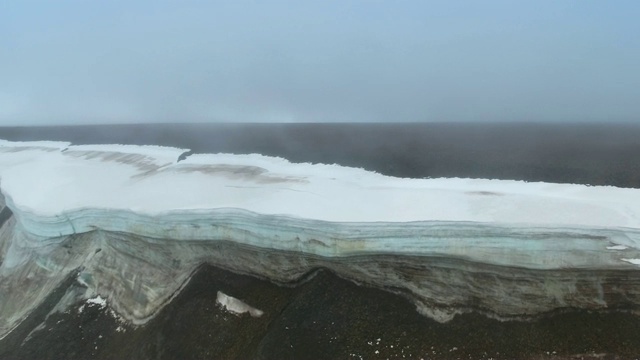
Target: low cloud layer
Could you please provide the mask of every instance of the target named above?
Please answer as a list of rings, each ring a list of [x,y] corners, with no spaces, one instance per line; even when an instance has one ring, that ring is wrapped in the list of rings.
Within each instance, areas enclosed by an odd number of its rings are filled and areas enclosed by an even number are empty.
[[[616,3],[561,1],[495,1],[479,2],[435,1],[331,1],[327,2],[265,1],[97,2],[68,1],[8,1],[0,5],[0,125],[156,122],[224,122],[503,121],[640,121],[640,70],[640,27],[635,16],[640,8],[634,1]]]

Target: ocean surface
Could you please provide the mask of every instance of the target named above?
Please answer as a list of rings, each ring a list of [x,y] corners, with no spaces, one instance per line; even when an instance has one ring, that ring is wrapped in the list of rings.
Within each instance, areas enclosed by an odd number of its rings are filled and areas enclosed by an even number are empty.
[[[69,141],[75,144],[106,144],[113,143],[169,146],[192,149],[196,153],[255,153],[283,157],[293,162],[332,163],[363,168],[394,176],[419,178],[432,177],[456,177],[491,178],[617,186],[640,188],[640,125],[628,124],[562,124],[494,123],[489,124],[447,123],[426,124],[418,123],[365,123],[344,124],[326,123],[322,124],[165,124],[0,128],[0,138],[10,140],[52,140]]]

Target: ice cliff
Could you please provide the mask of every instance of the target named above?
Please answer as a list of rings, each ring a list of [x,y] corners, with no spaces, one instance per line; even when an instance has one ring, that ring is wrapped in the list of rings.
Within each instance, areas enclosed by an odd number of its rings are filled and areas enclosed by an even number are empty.
[[[444,322],[460,311],[479,311],[502,319],[528,317],[557,309],[573,308],[637,310],[640,296],[640,189],[476,179],[403,179],[336,165],[293,164],[283,159],[254,155],[209,154],[188,156],[184,161],[177,161],[187,150],[161,147],[112,145],[74,146],[67,143],[0,141],[0,338],[8,333],[68,276],[77,276],[80,289],[62,298],[67,303],[99,295],[121,316],[135,323],[144,323],[177,293],[203,262],[282,283],[294,283],[318,267],[328,268],[344,278],[396,292],[412,300],[420,313]]]

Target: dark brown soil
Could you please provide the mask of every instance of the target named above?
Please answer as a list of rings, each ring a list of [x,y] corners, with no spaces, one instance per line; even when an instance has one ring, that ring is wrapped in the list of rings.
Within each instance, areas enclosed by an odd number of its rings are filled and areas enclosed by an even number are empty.
[[[136,327],[120,323],[108,308],[102,308],[98,305],[79,304],[64,313],[55,313],[48,317],[41,330],[28,334],[42,322],[51,306],[56,302],[55,296],[9,336],[0,342],[0,359],[243,359],[384,359],[388,358],[427,359],[501,359],[632,358],[640,353],[640,317],[623,313],[596,313],[574,310],[566,310],[529,322],[512,321],[502,322],[476,314],[460,315],[449,323],[441,324],[418,315],[412,304],[402,298],[380,290],[355,285],[323,270],[304,283],[293,287],[280,287],[266,281],[235,274],[206,265],[199,270],[185,289],[146,326]],[[266,312],[261,318],[230,314],[216,303],[217,290],[238,298]],[[65,292],[64,286],[78,286],[68,281],[58,292],[58,296]]]

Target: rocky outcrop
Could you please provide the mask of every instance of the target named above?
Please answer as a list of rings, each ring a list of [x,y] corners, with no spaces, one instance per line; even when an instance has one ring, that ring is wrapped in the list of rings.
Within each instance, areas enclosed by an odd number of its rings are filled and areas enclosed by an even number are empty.
[[[100,229],[56,238],[44,238],[25,232],[12,218],[2,228],[3,241],[10,242],[0,273],[2,328],[4,334],[18,323],[71,272],[78,271],[78,281],[87,288],[82,297],[103,296],[117,313],[134,323],[143,323],[151,317],[178,292],[198,266],[204,263],[282,283],[296,282],[317,268],[327,268],[344,278],[404,295],[414,301],[420,313],[444,322],[459,312],[478,311],[503,319],[528,317],[560,308],[633,309],[640,303],[640,273],[633,265],[620,261],[619,250],[606,250],[612,239],[621,234],[589,233],[550,229],[536,233],[528,229],[478,227],[467,224],[415,224],[401,228],[379,224],[370,229],[351,224],[331,224],[333,232],[322,224],[286,222],[281,219],[244,214],[236,217],[219,217],[214,221],[223,231],[203,230],[199,234],[209,233],[211,237],[166,238]],[[430,239],[430,246],[411,246],[406,237],[417,232]],[[407,241],[407,252],[396,251],[393,243]],[[492,241],[480,242],[475,235],[481,234]],[[171,225],[167,220],[157,222],[158,228]],[[638,256],[637,250],[627,251],[627,256]],[[261,227],[274,231],[259,233]],[[270,245],[279,240],[280,248]]]

